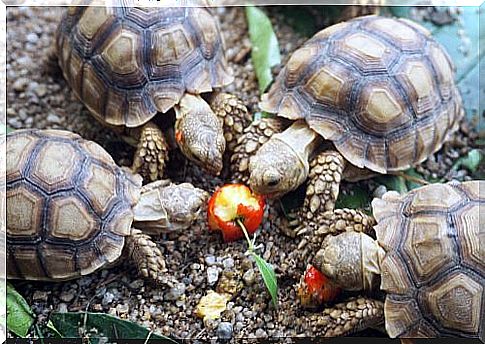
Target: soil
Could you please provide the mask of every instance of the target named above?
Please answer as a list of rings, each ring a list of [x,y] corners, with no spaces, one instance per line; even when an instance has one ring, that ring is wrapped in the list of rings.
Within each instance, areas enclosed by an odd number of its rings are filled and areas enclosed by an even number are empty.
[[[283,225],[283,216],[272,207],[267,209],[266,218],[256,240],[263,245],[259,252],[276,270],[279,283],[279,309],[274,308],[253,260],[244,255],[247,245],[244,241],[225,244],[217,234],[208,232],[205,219],[201,219],[187,232],[162,237],[157,242],[165,253],[168,269],[180,283],[172,286],[156,286],[137,277],[135,269],[127,263],[97,272],[77,280],[61,283],[37,283],[25,281],[14,281],[14,285],[33,308],[40,322],[44,322],[52,311],[84,311],[103,312],[136,322],[158,333],[175,338],[209,340],[217,338],[313,337],[322,334],[308,319],[309,312],[301,310],[297,305],[294,286],[302,272],[292,258],[299,241],[286,236],[277,228]],[[95,122],[85,107],[77,100],[62,76],[48,72],[46,60],[62,9],[51,7],[8,7],[7,12],[7,124],[13,128],[47,128],[68,129],[102,145],[120,165],[130,165],[133,149],[114,133]],[[217,10],[227,47],[227,54],[235,75],[235,82],[226,90],[239,96],[253,113],[258,111],[259,92],[250,56],[250,42],[243,8],[231,7]],[[449,171],[453,162],[468,152],[476,135],[464,122],[460,130],[444,148],[416,169],[424,175],[445,180],[470,178],[467,170]],[[196,306],[202,297],[214,288],[227,270],[241,277],[243,288],[228,304],[220,319],[205,322],[195,315]],[[172,161],[181,161],[181,168],[173,168],[169,174],[174,181],[188,181],[211,192],[225,181],[208,176],[190,164],[185,164],[176,151]],[[279,42],[283,61],[307,39],[293,31],[276,8],[271,8],[270,14]],[[372,194],[381,185],[373,179],[356,185]],[[345,183],[342,187],[342,194],[351,193],[356,184]],[[370,331],[368,335],[384,335]]]

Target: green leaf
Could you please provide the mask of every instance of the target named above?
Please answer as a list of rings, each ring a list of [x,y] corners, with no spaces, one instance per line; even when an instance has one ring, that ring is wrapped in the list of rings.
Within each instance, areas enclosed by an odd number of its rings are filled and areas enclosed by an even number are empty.
[[[409,176],[426,181],[429,181],[429,179],[426,179],[413,168],[406,170],[404,173]],[[405,182],[408,190],[412,190],[423,186],[424,184],[410,180],[406,180]]]
[[[457,170],[461,167],[463,167],[467,169],[471,172],[475,172],[478,168],[483,158],[483,156],[482,152],[478,149],[472,149],[467,155],[467,156],[459,158],[454,164],[451,168],[456,171]]]
[[[365,190],[358,186],[354,186],[350,192],[345,194],[342,191],[339,195],[336,202],[336,208],[341,208],[360,209],[367,208],[370,203],[369,194]]]
[[[157,343],[178,343],[171,338],[160,335],[153,334],[147,329],[135,323],[128,321],[103,313],[79,312],[68,312],[64,313],[54,312],[50,315],[50,320],[61,335],[66,338],[79,338],[80,334],[90,338],[90,342],[94,344],[98,344],[100,337],[106,337],[110,339],[147,339],[147,338],[160,340]]]
[[[248,6],[246,9],[246,15],[248,23],[249,35],[252,47],[251,55],[253,64],[258,81],[260,92],[262,95],[272,81],[271,67],[275,66],[281,62],[278,42],[270,21],[263,11],[253,6]]]
[[[30,307],[26,301],[14,288],[10,283],[7,283],[7,328],[12,332],[18,336],[24,338],[28,333],[34,322],[34,315]]]
[[[276,275],[272,267],[261,257],[253,252],[252,253],[254,258],[257,266],[261,273],[265,284],[271,296],[273,303],[275,307],[277,306],[278,290],[277,280]]]

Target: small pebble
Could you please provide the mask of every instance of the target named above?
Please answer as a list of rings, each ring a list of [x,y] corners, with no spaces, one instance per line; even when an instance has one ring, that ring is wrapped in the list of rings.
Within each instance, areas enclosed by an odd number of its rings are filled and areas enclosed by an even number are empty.
[[[62,123],[61,122],[61,118],[55,114],[52,114],[52,113],[47,116],[47,121],[51,123],[58,124]]]
[[[30,43],[34,44],[37,43],[39,38],[38,37],[35,33],[30,33],[26,36],[26,40]]]
[[[33,300],[38,301],[44,301],[44,302],[48,300],[48,292],[44,291],[36,290],[33,295]]]
[[[76,291],[72,289],[70,289],[70,290],[62,292],[59,297],[61,301],[68,303],[72,301],[74,299]]]
[[[243,279],[246,285],[248,285],[248,286],[253,284],[255,279],[255,273],[254,269],[248,269],[243,275]]]
[[[221,322],[217,328],[217,337],[222,340],[229,340],[232,338],[233,332],[233,327],[231,323],[229,322]]]
[[[216,264],[216,258],[212,255],[205,257],[205,261],[208,266],[212,266],[212,265]]]
[[[24,91],[29,83],[29,79],[25,78],[20,78],[16,80],[12,86],[15,91],[20,92]]]
[[[222,262],[225,269],[230,269],[234,267],[234,259],[230,257],[225,259],[224,258],[223,262]]]
[[[209,285],[213,285],[218,281],[219,277],[219,272],[217,268],[217,267],[210,266],[207,270],[207,281]]]
[[[59,303],[58,306],[57,311],[60,313],[64,313],[68,312],[68,308],[66,304],[67,303]]]
[[[180,298],[185,292],[185,284],[181,283],[177,283],[174,287],[170,289],[168,293],[166,293],[165,298],[167,300],[176,300]]]
[[[112,303],[114,299],[114,295],[110,292],[106,292],[103,297],[102,301],[102,305],[105,306],[106,306]]]

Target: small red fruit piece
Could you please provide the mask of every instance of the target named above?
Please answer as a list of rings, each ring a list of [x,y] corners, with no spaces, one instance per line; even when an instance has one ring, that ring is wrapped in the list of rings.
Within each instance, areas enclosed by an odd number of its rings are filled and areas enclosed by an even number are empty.
[[[244,237],[244,234],[237,222],[238,219],[243,223],[249,234],[253,234],[257,229],[261,223],[263,216],[265,203],[263,196],[253,194],[247,186],[240,184],[228,184],[217,190],[212,196],[209,201],[207,213],[208,217],[208,222],[210,230],[221,230],[225,242],[234,241]]]
[[[333,301],[337,297],[341,290],[341,289],[331,282],[328,278],[312,265],[309,265],[298,286],[298,297],[302,305],[307,308],[316,308],[325,303]]]
[[[181,143],[182,143],[184,138],[183,139],[183,134],[180,130],[176,130],[175,135],[176,142]]]

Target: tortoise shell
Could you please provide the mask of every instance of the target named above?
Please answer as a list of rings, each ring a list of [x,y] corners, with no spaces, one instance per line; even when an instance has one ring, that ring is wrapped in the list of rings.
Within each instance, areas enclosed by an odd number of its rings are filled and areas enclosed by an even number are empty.
[[[7,160],[6,164],[7,200],[6,210],[7,218],[7,270],[8,278],[21,278],[36,280],[66,280],[88,274],[120,257],[126,236],[131,234],[131,225],[134,215],[132,209],[139,197],[142,177],[130,175],[117,166],[109,154],[99,145],[70,132],[57,130],[19,130],[7,136],[6,144]]]
[[[417,189],[404,196],[391,192],[384,195],[382,200],[377,199],[372,202],[373,212],[378,224],[375,228],[378,242],[386,253],[381,260],[381,289],[387,293],[385,304],[386,329],[391,337],[414,337],[459,336],[485,338],[485,214],[482,209],[485,205],[485,196],[479,192],[485,187],[484,180],[460,183],[434,184]]]
[[[396,19],[377,16],[366,16],[331,26],[319,32],[299,49],[294,52],[267,94],[263,95],[260,106],[265,111],[292,119],[305,119],[309,126],[327,140],[331,140],[339,152],[354,166],[365,168],[381,173],[405,169],[417,164],[439,149],[451,133],[456,130],[463,113],[460,95],[454,83],[454,66],[442,46],[432,38],[426,29],[406,19]]]
[[[82,101],[95,117],[103,123],[115,126],[138,127],[147,122],[159,112],[165,113],[177,103],[185,92],[196,94],[212,91],[214,87],[221,87],[232,82],[233,78],[229,71],[225,57],[224,44],[217,21],[208,8],[196,7],[149,7],[143,8],[133,7],[134,1],[113,2],[119,7],[94,6],[69,8],[63,17],[58,28],[56,44],[60,66],[66,79],[76,95]]]

